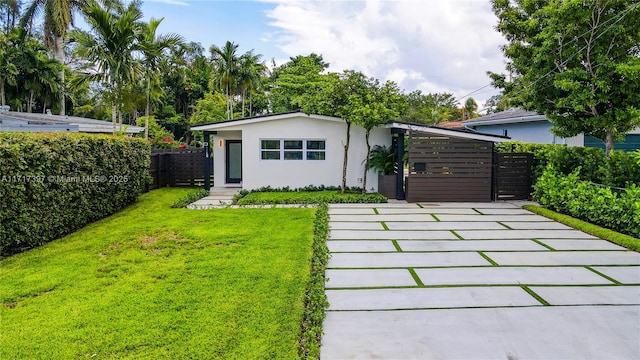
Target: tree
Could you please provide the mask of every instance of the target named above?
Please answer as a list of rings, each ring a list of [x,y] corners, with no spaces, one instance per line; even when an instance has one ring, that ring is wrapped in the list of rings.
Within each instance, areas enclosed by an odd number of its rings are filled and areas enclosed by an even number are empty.
[[[146,84],[145,131],[144,138],[148,139],[149,126],[148,121],[150,114],[151,92],[151,79],[157,79],[157,73],[159,65],[159,58],[163,56],[166,49],[183,42],[183,38],[176,34],[171,34],[157,35],[156,32],[158,27],[164,18],[158,19],[152,18],[148,24],[144,24],[142,28],[141,36],[139,40],[139,48],[143,54],[143,58],[142,62],[144,69]]]
[[[238,72],[239,59],[237,53],[238,45],[227,40],[224,47],[220,48],[214,45],[210,49],[214,66],[216,70],[214,82],[218,84],[225,94],[227,101],[227,119],[233,119],[233,106],[234,102],[233,97],[235,91],[234,87],[236,83]]]
[[[508,109],[508,100],[501,94],[491,96],[484,104],[484,108],[487,114],[492,114],[504,111]]]
[[[64,50],[64,42],[70,25],[73,24],[73,16],[74,12],[83,9],[87,3],[85,0],[34,0],[27,8],[23,16],[22,24],[26,25],[27,22],[31,22],[40,12],[44,12],[44,33],[45,45],[54,52],[54,58],[60,63],[64,64],[65,57]],[[60,69],[60,76],[61,91],[60,102],[60,110],[62,115],[65,115],[64,74],[64,69]]]
[[[4,30],[7,34],[15,27],[16,21],[19,17],[21,2],[18,0],[0,0],[0,24],[4,23]]]
[[[112,113],[113,131],[116,132],[116,116],[120,117],[120,125],[122,125],[122,108],[125,86],[139,77],[140,73],[140,64],[134,59],[134,54],[138,49],[137,41],[143,30],[141,20],[140,1],[133,1],[127,6],[115,10],[103,9],[98,4],[94,3],[85,8],[87,21],[91,28],[90,32],[74,29],[71,33],[71,40],[76,43],[75,54],[86,61],[84,68],[84,76],[78,78],[78,81],[97,81],[107,90],[107,99],[112,105]]]
[[[510,82],[505,75],[491,74],[494,86],[502,88],[513,104],[546,115],[553,124],[552,130],[557,136],[570,137],[585,132],[605,141],[607,154],[612,150],[614,141],[640,124],[640,3],[626,0],[568,0],[562,1],[544,0],[526,1],[492,0],[493,9],[499,20],[497,28],[506,38],[508,42],[502,49],[509,60],[508,66],[515,72]]]
[[[339,117],[345,120],[346,124],[346,137],[344,145],[343,170],[342,175],[341,190],[343,194],[347,188],[346,184],[348,161],[348,153],[350,145],[351,129],[351,125],[361,119],[363,111],[363,104],[367,103],[367,96],[371,96],[369,80],[363,73],[350,70],[346,70],[339,74],[331,73],[320,76],[317,80],[312,83],[300,97],[304,112],[308,114],[316,114]]]
[[[271,111],[276,113],[280,112],[293,111],[301,109],[305,106],[305,99],[308,95],[309,90],[324,86],[322,84],[326,78],[321,74],[330,66],[322,58],[322,56],[313,53],[307,56],[298,56],[290,58],[290,61],[276,68],[272,71],[271,78],[272,83],[269,94],[269,98],[271,105]]]
[[[354,122],[364,128],[365,132],[365,142],[367,150],[365,160],[362,192],[366,194],[367,174],[369,167],[369,160],[371,153],[371,146],[369,141],[370,133],[372,129],[385,123],[390,120],[399,116],[404,100],[396,83],[389,81],[380,87],[378,80],[373,78],[369,80],[369,93],[359,103],[359,108],[353,109],[354,113]]]
[[[238,82],[242,103],[242,117],[245,117],[245,102],[248,96],[249,98],[249,116],[252,116],[251,95],[257,91],[261,85],[263,76],[266,71],[266,66],[261,60],[262,55],[253,53],[253,49],[241,56],[239,61],[237,82]]]
[[[18,69],[15,63],[16,53],[17,47],[14,41],[16,35],[8,36],[1,32],[0,33],[0,105],[4,106],[7,103],[6,98],[6,85],[12,86],[16,86],[16,77],[18,74]]]
[[[465,101],[465,105],[463,111],[463,120],[467,119],[471,119],[475,117],[478,106],[477,102],[471,97],[470,97]]]
[[[405,121],[419,123],[423,123],[429,125],[435,125],[441,122],[456,120],[456,111],[458,104],[453,95],[449,93],[434,93],[424,94],[419,90],[415,90],[408,94],[404,95],[406,106],[402,109],[401,118]]]

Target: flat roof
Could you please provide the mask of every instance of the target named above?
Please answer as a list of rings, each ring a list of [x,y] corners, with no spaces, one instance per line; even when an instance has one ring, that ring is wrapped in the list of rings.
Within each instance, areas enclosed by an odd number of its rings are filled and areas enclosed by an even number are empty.
[[[189,129],[193,131],[206,130],[217,130],[229,127],[247,125],[256,123],[302,117],[306,117],[314,119],[339,122],[343,122],[343,119],[336,117],[312,114],[306,114],[300,111],[288,112],[280,113],[233,119],[210,123],[193,126]]]
[[[402,129],[412,131],[417,131],[435,135],[446,136],[457,138],[493,142],[500,142],[511,141],[510,137],[482,133],[474,131],[470,129],[457,129],[445,128],[420,124],[397,121],[390,121],[384,127],[389,128]]]

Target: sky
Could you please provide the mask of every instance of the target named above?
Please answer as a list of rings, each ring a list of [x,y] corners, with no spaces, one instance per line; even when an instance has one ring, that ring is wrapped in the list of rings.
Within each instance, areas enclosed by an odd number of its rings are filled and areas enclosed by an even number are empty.
[[[158,29],[159,33],[178,33],[188,41],[200,42],[207,51],[212,44],[221,46],[228,40],[238,44],[241,53],[252,49],[270,63],[273,58],[279,65],[296,55],[321,54],[330,65],[329,71],[356,70],[383,81],[393,80],[407,93],[415,90],[453,93],[462,105],[468,94],[479,90],[471,95],[482,109],[485,100],[499,92],[490,86],[487,71],[504,72],[504,58],[499,47],[506,41],[494,28],[497,22],[489,0],[328,0],[323,1],[303,0],[258,0],[254,1],[214,0],[145,0],[142,7],[146,20],[152,17],[165,19]]]

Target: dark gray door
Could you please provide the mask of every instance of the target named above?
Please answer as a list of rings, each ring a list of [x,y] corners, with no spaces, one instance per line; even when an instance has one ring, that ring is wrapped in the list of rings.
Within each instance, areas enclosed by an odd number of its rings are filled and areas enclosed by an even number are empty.
[[[226,140],[226,183],[240,183],[242,180],[242,144],[241,140]]]

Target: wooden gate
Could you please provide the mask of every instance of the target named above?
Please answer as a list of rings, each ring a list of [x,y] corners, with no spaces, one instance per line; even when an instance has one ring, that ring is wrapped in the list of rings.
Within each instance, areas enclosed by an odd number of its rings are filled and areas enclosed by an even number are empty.
[[[492,201],[492,175],[493,143],[491,142],[432,135],[418,132],[411,132],[409,139],[409,172],[406,182],[406,197],[408,202],[423,202],[427,201],[440,202],[461,202],[465,201],[488,202]]]
[[[533,154],[529,153],[496,153],[494,157],[494,200],[524,200],[529,198],[531,191],[531,185]]]

